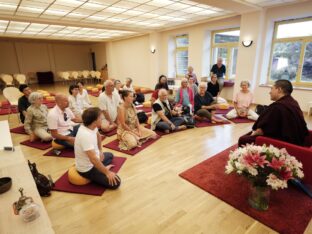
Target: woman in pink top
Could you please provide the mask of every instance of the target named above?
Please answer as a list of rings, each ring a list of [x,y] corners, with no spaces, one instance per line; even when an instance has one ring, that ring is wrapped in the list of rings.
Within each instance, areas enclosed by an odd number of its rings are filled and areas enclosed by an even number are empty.
[[[232,119],[237,117],[246,118],[253,120],[257,120],[258,118],[258,114],[254,112],[254,111],[250,109],[250,105],[252,104],[253,100],[253,95],[249,90],[249,82],[247,81],[242,81],[240,85],[241,88],[240,92],[238,92],[234,98],[233,103],[234,101],[234,109],[229,112],[226,116],[228,119]]]

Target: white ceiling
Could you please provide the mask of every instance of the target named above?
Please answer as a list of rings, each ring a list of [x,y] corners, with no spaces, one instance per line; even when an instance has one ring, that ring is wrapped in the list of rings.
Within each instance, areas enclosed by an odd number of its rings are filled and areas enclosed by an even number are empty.
[[[223,0],[218,1],[212,0],[208,3],[212,5],[202,4],[208,2],[205,0],[196,0],[192,1],[186,0],[79,0],[0,0],[0,36],[36,38],[73,40],[96,41],[106,41],[110,39],[126,37],[126,36],[171,28],[175,26],[188,24],[230,14],[239,14],[238,10],[247,11],[255,10],[262,7],[299,1],[301,0]]]

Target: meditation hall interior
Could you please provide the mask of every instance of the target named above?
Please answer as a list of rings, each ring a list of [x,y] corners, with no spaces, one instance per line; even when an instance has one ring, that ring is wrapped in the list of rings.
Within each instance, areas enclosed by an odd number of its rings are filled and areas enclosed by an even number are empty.
[[[84,234],[88,233],[137,234],[206,233],[247,234],[281,233],[285,234],[312,233],[312,0],[0,0],[0,234]]]

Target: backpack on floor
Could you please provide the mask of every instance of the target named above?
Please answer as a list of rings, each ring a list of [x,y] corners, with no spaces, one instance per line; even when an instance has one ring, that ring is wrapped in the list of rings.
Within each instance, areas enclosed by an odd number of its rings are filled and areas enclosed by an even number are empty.
[[[137,115],[139,122],[139,123],[143,124],[141,123],[146,123],[148,119],[148,117],[145,112],[141,111],[142,112],[138,112]]]
[[[28,164],[31,172],[33,176],[35,182],[40,196],[42,196],[46,197],[51,195],[51,191],[54,186],[54,184],[50,175],[47,177],[44,175],[38,172],[37,168],[35,163],[31,163],[28,159]]]
[[[188,115],[184,115],[183,117],[185,122],[186,127],[189,128],[194,128],[195,126],[195,122],[192,116]]]

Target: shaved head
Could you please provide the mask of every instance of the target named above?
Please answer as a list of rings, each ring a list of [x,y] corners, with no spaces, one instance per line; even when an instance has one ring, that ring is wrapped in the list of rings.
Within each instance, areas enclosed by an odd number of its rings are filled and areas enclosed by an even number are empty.
[[[68,97],[65,95],[61,93],[57,93],[55,96],[55,100],[58,107],[62,110],[63,110],[69,106],[69,104]]]

